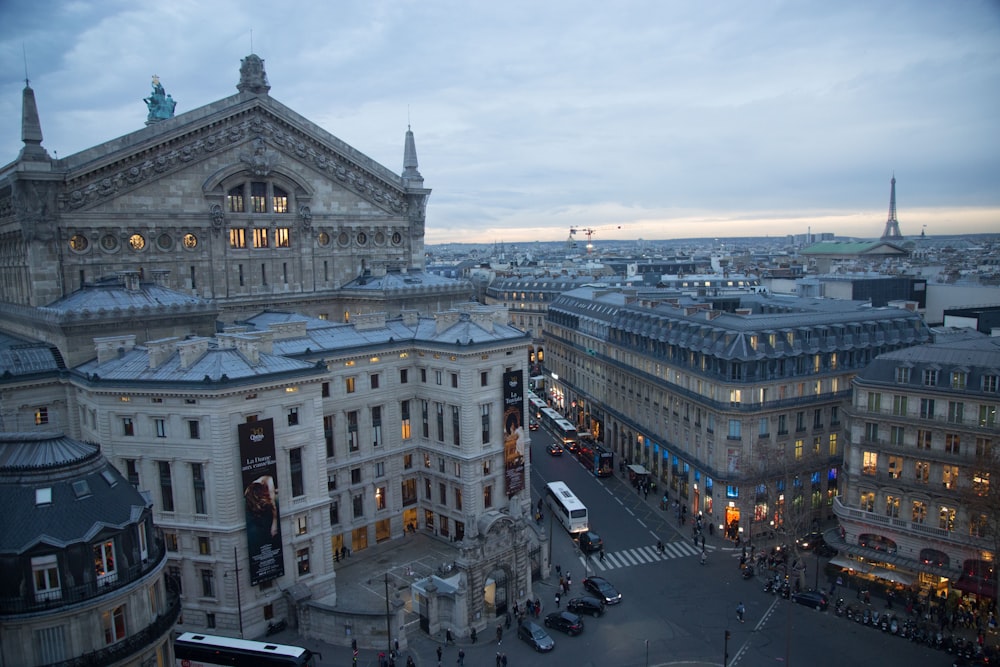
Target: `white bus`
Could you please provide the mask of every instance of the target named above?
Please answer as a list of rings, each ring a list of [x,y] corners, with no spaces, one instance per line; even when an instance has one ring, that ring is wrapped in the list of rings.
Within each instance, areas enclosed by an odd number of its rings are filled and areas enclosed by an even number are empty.
[[[569,533],[574,534],[589,530],[588,510],[583,504],[572,492],[564,482],[548,482],[546,490],[546,502],[553,515],[559,520]]]
[[[175,663],[176,667],[315,667],[318,654],[301,647],[261,642],[189,632],[185,632],[174,640]]]
[[[546,407],[541,410],[542,418],[542,423],[559,441],[563,446],[575,451],[578,440],[578,434],[576,428],[569,421],[565,419],[555,410],[549,407]]]

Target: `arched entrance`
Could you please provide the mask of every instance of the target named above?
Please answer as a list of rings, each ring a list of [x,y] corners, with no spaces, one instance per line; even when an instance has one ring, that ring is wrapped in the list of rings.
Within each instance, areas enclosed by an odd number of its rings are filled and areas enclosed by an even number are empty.
[[[488,574],[484,582],[483,593],[484,611],[487,616],[491,615],[495,617],[505,615],[508,609],[509,585],[507,573],[504,568],[496,568]]]

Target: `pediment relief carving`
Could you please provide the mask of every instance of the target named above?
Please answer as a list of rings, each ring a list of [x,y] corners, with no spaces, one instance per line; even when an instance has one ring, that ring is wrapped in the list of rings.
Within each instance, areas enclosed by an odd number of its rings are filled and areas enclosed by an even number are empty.
[[[247,143],[237,157],[253,175],[264,176],[284,159],[291,158],[306,163],[388,213],[407,215],[411,205],[405,191],[308,136],[292,131],[271,120],[258,108],[248,113],[191,133],[183,144],[176,141],[123,159],[104,169],[70,178],[67,182],[67,191],[59,197],[59,210],[79,210],[97,205],[125,192],[185,167],[190,163],[224,149]]]

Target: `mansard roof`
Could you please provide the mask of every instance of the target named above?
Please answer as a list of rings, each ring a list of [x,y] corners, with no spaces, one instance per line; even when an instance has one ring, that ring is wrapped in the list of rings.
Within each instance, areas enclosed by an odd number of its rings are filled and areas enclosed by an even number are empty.
[[[960,391],[964,393],[981,393],[983,376],[1000,376],[1000,338],[981,335],[961,340],[954,337],[943,343],[930,343],[898,350],[880,355],[856,376],[860,383],[888,383],[899,386],[902,391],[909,385],[918,389],[936,391]],[[959,371],[967,374],[965,388],[952,388],[951,372]],[[910,367],[909,383],[897,383],[896,372],[897,367]],[[936,383],[928,385],[924,370],[938,371]],[[994,391],[992,396],[995,401],[999,395]]]
[[[0,376],[8,376],[13,377],[46,373],[53,373],[65,367],[60,354],[53,346],[42,342],[25,340],[0,332]]]
[[[97,446],[72,439],[56,432],[0,433],[0,515],[0,554],[22,554],[41,544],[62,548],[74,543],[89,542],[106,529],[120,529],[139,520],[145,509],[152,506],[150,501],[130,484],[101,454]]]

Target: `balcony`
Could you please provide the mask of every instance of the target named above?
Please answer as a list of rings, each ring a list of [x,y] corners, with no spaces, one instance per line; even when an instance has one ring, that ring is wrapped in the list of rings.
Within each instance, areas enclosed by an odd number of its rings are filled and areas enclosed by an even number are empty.
[[[880,526],[888,529],[909,533],[966,547],[971,547],[981,550],[992,550],[989,540],[947,530],[901,518],[888,516],[845,505],[839,496],[834,499],[833,510],[838,519],[848,520],[875,528]]]
[[[49,667],[99,667],[121,661],[139,652],[155,645],[156,641],[170,631],[176,623],[181,611],[180,596],[175,592],[171,592],[168,586],[168,596],[165,610],[149,625],[121,641],[102,649],[67,660],[55,663],[51,663]]]
[[[119,568],[113,577],[107,577],[75,586],[64,586],[58,591],[48,591],[43,595],[36,596],[33,592],[27,592],[22,596],[14,598],[0,598],[0,616],[41,612],[87,601],[111,593],[144,577],[159,566],[166,556],[163,539],[158,538],[153,541],[148,560],[125,569]]]

